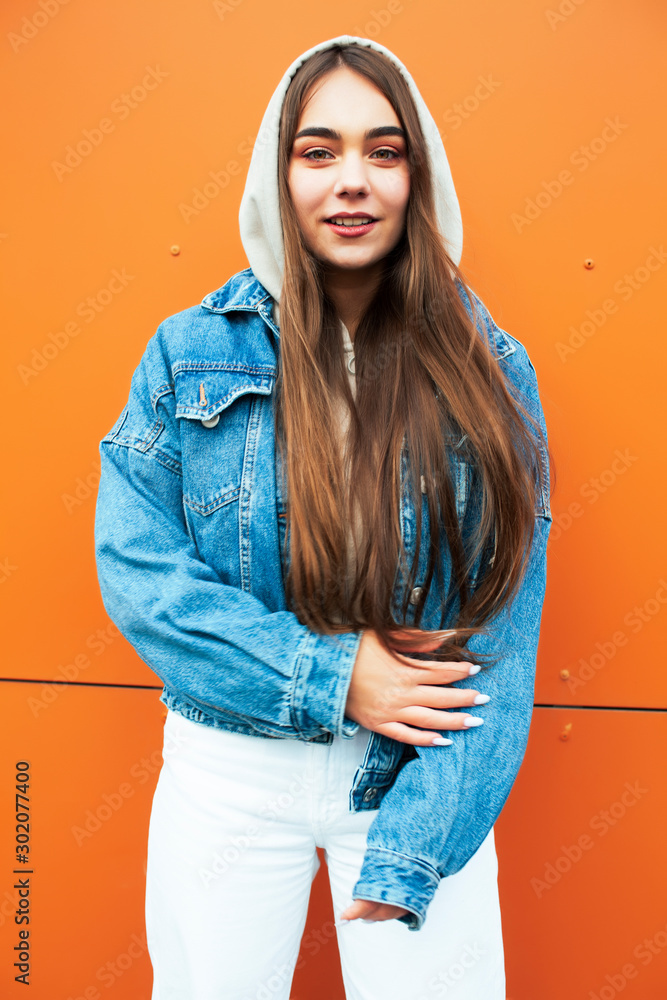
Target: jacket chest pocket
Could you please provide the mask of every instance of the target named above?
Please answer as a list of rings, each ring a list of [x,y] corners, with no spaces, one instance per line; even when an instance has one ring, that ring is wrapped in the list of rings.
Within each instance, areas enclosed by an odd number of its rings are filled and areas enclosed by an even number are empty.
[[[240,538],[240,502],[243,496],[250,497],[259,425],[259,397],[271,394],[275,372],[228,368],[174,371],[175,414],[180,423],[183,483],[183,500],[187,522],[202,557],[226,577],[235,578],[239,562]]]

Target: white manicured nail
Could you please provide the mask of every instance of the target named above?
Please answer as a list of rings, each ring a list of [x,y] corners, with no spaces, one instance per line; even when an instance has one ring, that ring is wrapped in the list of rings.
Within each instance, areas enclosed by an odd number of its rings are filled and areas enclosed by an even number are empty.
[[[480,717],[475,717],[470,715],[465,717],[463,724],[466,727],[472,727],[481,725],[484,721],[484,719]]]
[[[478,705],[484,704],[490,701],[490,696],[483,694],[478,694],[475,698],[473,704]]]
[[[481,666],[474,664],[470,666],[468,672],[469,676],[475,675],[476,674],[481,670]]]
[[[441,746],[450,745],[453,743],[453,740],[440,737],[436,737],[432,739],[432,744]]]

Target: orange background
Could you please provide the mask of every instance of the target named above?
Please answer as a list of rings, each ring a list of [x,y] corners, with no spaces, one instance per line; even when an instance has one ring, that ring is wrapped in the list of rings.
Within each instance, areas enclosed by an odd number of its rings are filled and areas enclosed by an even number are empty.
[[[407,65],[442,131],[465,223],[462,268],[500,326],[524,342],[536,368],[557,474],[534,718],[526,760],[496,828],[510,1000],[664,998],[667,979],[667,868],[664,861],[667,676],[664,669],[667,569],[664,523],[664,371],[666,90],[663,68],[667,13],[659,0],[445,4],[430,0],[379,0],[374,7],[342,0],[328,9],[258,0],[69,3],[7,0],[0,13],[6,145],[0,242],[3,280],[4,513],[0,546],[0,606],[4,615],[1,725],[0,991],[5,998],[24,995],[14,980],[14,764],[24,758],[32,765],[32,998],[149,998],[152,972],[144,944],[145,840],[162,739],[161,683],[108,621],[97,588],[93,540],[99,440],[117,418],[145,344],[163,318],[194,304],[247,264],[238,233],[238,209],[254,139],[270,95],[293,58],[317,42],[345,33],[374,37]],[[317,876],[292,998],[343,998],[325,866]],[[88,814],[110,800],[118,806],[90,837],[77,836]],[[88,153],[61,166],[86,133],[94,139]]]

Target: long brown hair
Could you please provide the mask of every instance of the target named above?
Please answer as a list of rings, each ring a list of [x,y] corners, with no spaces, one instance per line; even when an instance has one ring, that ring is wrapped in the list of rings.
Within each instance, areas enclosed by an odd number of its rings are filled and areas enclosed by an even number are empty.
[[[441,597],[441,630],[452,602],[458,597],[459,611],[432,659],[474,659],[464,644],[499,613],[521,584],[532,538],[542,472],[538,446],[529,427],[540,437],[540,427],[508,389],[496,359],[478,329],[474,298],[470,296],[475,323],[470,319],[455,284],[466,287],[462,273],[449,256],[436,224],[429,161],[417,112],[405,78],[382,53],[353,44],[320,50],[298,68],[287,91],[281,114],[278,173],[285,256],[284,278],[280,302],[280,345],[275,401],[275,426],[287,502],[286,555],[289,566],[285,582],[288,604],[304,624],[322,634],[373,628],[386,649],[406,648],[394,633],[404,626],[418,567],[422,519],[421,482],[426,482],[430,546],[425,581],[409,627],[418,628],[433,577]],[[384,262],[382,279],[354,334],[356,402],[346,376],[340,321],[324,287],[322,265],[303,241],[288,186],[288,167],[302,109],[312,85],[328,72],[344,64],[370,81],[388,98],[406,132],[410,182],[405,232]],[[474,468],[481,502],[467,541],[458,523],[453,473],[445,444],[454,435],[467,441],[466,453]],[[404,442],[417,521],[415,558],[409,568],[400,532],[399,483]],[[347,452],[341,454],[337,407],[343,399],[351,411]],[[356,509],[361,523],[361,545],[350,568],[347,540]],[[443,593],[441,530],[443,524],[451,557],[450,586]],[[405,583],[398,622],[391,612],[399,562]],[[469,578],[478,557],[485,557],[472,594]]]

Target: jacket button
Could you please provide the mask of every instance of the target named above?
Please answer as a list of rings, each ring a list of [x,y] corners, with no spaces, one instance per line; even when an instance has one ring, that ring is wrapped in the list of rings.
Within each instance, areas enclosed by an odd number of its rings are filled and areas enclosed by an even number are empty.
[[[377,788],[368,788],[364,793],[363,797],[363,801],[366,802],[372,800],[377,794]]]
[[[219,421],[220,417],[219,412],[212,417],[208,419],[202,419],[201,421],[202,425],[208,428],[215,427]]]
[[[409,600],[409,604],[415,605],[417,604],[423,593],[424,588],[420,587],[415,587],[411,592]]]

